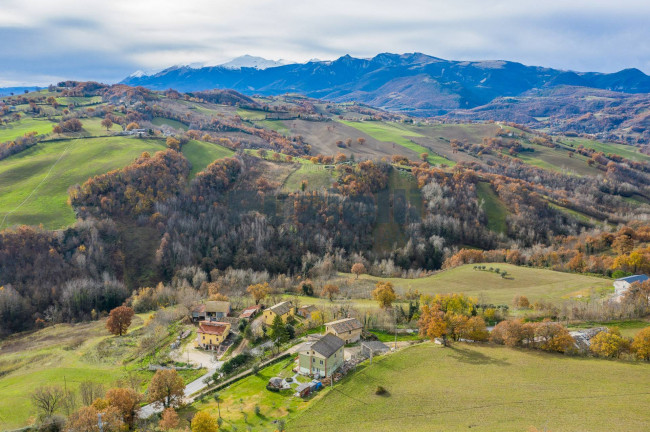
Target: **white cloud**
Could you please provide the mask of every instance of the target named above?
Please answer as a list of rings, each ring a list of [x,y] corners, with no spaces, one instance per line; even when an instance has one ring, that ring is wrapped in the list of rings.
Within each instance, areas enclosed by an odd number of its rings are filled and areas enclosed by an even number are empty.
[[[84,0],[4,0],[0,14],[0,38],[10,42],[0,45],[0,80],[27,83],[50,77],[115,81],[138,69],[160,69],[174,64],[203,63],[215,64],[246,53],[275,59],[286,58],[303,61],[313,58],[334,58],[344,54],[366,57],[382,52],[419,52],[450,59],[503,59],[566,69],[612,71],[634,66],[650,72],[649,26],[650,3],[628,0],[608,1],[566,0],[464,0],[451,2],[447,0],[331,0],[326,2],[287,0],[154,0]]]

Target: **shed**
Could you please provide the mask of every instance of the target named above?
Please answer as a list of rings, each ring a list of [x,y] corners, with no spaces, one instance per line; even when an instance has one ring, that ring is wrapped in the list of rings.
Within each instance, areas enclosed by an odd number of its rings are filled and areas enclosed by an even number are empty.
[[[365,341],[361,343],[361,353],[364,357],[368,358],[372,356],[379,355],[383,354],[390,351],[389,347],[383,343],[379,341]]]
[[[303,398],[309,396],[312,390],[312,386],[310,381],[310,383],[304,383],[299,385],[296,390],[296,395]]]

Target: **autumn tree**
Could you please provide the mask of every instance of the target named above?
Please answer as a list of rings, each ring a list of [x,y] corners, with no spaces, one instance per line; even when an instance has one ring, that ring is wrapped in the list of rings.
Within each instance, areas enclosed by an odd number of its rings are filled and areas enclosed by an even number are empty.
[[[337,153],[334,159],[336,163],[342,163],[347,161],[347,159],[346,155],[340,152],[338,153]]]
[[[525,309],[530,307],[530,303],[527,297],[525,296],[520,296],[518,295],[514,297],[513,302],[513,306],[517,308],[520,308]]]
[[[338,286],[333,284],[325,284],[321,292],[321,296],[324,297],[328,297],[330,301],[332,301],[334,296],[340,292],[340,290]]]
[[[378,301],[379,305],[382,309],[387,309],[391,307],[393,302],[396,300],[397,296],[394,290],[393,284],[389,281],[377,281],[375,291],[374,289],[372,293],[373,298]]]
[[[440,337],[444,346],[448,346],[448,325],[445,319],[445,313],[441,311],[438,304],[428,305],[424,304],[422,308],[420,319],[418,323],[420,332],[420,336],[428,338],[432,341]]]
[[[196,414],[192,420],[191,424],[191,428],[192,432],[218,432],[219,427],[217,419],[208,412],[206,411],[201,411]]]
[[[366,269],[363,263],[356,263],[352,265],[351,269],[352,273],[356,275],[356,278],[357,280],[360,274],[364,274],[366,271]]]
[[[247,286],[247,292],[253,296],[256,305],[268,295],[271,291],[268,282],[260,283]]]
[[[109,405],[116,408],[120,413],[124,422],[129,428],[133,428],[134,423],[140,410],[140,404],[142,400],[142,395],[130,388],[112,388],[107,391],[105,398]]]
[[[127,329],[130,327],[134,313],[133,309],[129,307],[125,306],[120,306],[110,311],[106,324],[107,329],[113,334],[116,335],[121,336],[126,333]]]
[[[640,360],[650,361],[650,327],[646,327],[637,333],[631,345],[631,349]]]
[[[420,154],[420,159],[423,161],[427,161],[428,157],[428,153],[424,152]]]
[[[166,139],[166,146],[171,149],[178,151],[180,150],[180,146],[181,142],[177,139],[171,136]]]
[[[594,354],[600,357],[617,358],[629,347],[629,341],[622,336],[617,328],[611,328],[606,331],[602,331],[595,335],[590,341],[590,351]]]
[[[458,327],[457,332],[459,339],[464,339],[479,342],[487,341],[489,337],[489,333],[486,326],[485,321],[482,317],[478,316],[474,316],[467,319],[462,325]]]
[[[100,432],[98,421],[98,416],[101,415],[102,425],[101,432],[120,432],[124,430],[124,423],[122,419],[122,415],[117,407],[109,406],[105,407],[100,410],[93,406],[84,406],[69,417],[65,432]]]
[[[113,125],[113,122],[110,117],[106,116],[101,122],[101,125],[106,128],[106,129],[108,132]]]
[[[63,404],[66,393],[60,386],[50,386],[46,385],[44,386],[37,387],[31,395],[31,400],[39,414],[40,418],[45,419],[51,417]]]
[[[59,125],[54,125],[53,128],[53,133],[58,134],[62,134],[63,132],[63,130],[61,126]]]
[[[148,388],[149,398],[150,402],[161,404],[166,408],[174,406],[178,406],[181,402],[184,395],[184,388],[185,386],[182,378],[176,370],[170,369],[172,370],[158,370],[153,377]]]
[[[162,414],[161,419],[159,423],[159,427],[164,430],[167,431],[174,429],[178,427],[180,423],[179,417],[174,408],[170,407],[164,410]]]
[[[136,122],[131,122],[126,126],[126,130],[129,131],[140,128],[139,124]]]

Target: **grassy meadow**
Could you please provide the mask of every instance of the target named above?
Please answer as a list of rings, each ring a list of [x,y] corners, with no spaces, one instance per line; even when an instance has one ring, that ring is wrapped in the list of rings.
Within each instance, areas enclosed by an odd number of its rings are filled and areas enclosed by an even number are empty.
[[[467,430],[490,431],[525,431],[532,427],[555,432],[570,431],[645,431],[650,421],[650,413],[647,409],[650,399],[647,385],[650,365],[588,358],[573,358],[560,355],[495,346],[456,344],[449,349],[426,343],[375,360],[372,365],[364,364],[331,390],[321,395],[304,411],[291,416],[287,424],[288,431],[445,431]],[[376,386],[383,386],[388,394],[380,396],[375,394]]]
[[[504,203],[501,201],[496,193],[488,182],[479,182],[477,185],[477,196],[484,201],[484,209],[488,219],[487,225],[488,229],[498,233],[505,233],[507,228],[506,223],[506,219],[508,211]]]
[[[0,229],[17,224],[42,225],[49,229],[58,229],[73,223],[75,219],[73,210],[67,203],[69,187],[82,183],[92,176],[104,173],[127,165],[143,152],[153,152],[166,149],[163,141],[141,140],[129,137],[104,137],[100,138],[42,142],[24,151],[14,155],[0,162]]]
[[[11,141],[23,136],[28,133],[33,132],[37,132],[38,135],[43,135],[51,133],[54,125],[56,124],[46,119],[37,119],[29,117],[23,117],[17,122],[11,122],[6,125],[0,126],[0,142]]]
[[[35,419],[35,413],[30,400],[30,395],[34,388],[43,384],[66,386],[75,391],[81,382],[89,380],[104,384],[105,389],[111,387],[119,380],[131,375],[141,381],[141,388],[144,392],[153,372],[139,369],[141,365],[133,359],[139,358],[138,345],[142,333],[140,330],[149,314],[137,314],[128,334],[120,338],[110,335],[105,327],[105,320],[94,321],[76,324],[59,324],[37,331],[14,335],[0,343],[0,430],[8,430],[31,424]],[[182,371],[185,381],[189,382],[199,377],[204,371]]]
[[[496,304],[510,304],[515,295],[526,295],[531,302],[542,299],[548,301],[559,300],[580,296],[585,297],[594,296],[599,297],[604,293],[613,292],[612,281],[608,279],[571,273],[519,266],[503,263],[485,263],[487,268],[492,267],[507,271],[509,277],[503,278],[494,272],[474,270],[474,264],[469,264],[443,271],[431,276],[413,279],[393,278],[380,278],[362,274],[357,281],[353,275],[341,274],[340,278],[348,280],[352,284],[365,286],[368,293],[378,280],[388,280],[393,283],[398,293],[403,293],[410,289],[431,295],[449,293],[463,293]]]
[[[191,140],[182,147],[182,154],[188,159],[192,165],[190,176],[191,179],[199,172],[203,170],[211,163],[218,159],[231,156],[235,153],[233,151],[217,144],[201,141]]]

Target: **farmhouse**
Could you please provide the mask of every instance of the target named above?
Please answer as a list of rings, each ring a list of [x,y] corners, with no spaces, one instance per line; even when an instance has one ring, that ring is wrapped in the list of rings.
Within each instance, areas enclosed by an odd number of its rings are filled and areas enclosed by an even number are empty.
[[[231,326],[230,323],[209,321],[200,321],[197,333],[197,338],[194,346],[209,350],[216,350],[219,346],[227,337],[230,331]]]
[[[326,333],[330,333],[337,336],[345,342],[345,344],[353,343],[359,341],[363,327],[361,323],[355,318],[346,318],[324,324],[326,327]]]
[[[251,320],[261,309],[261,305],[254,305],[246,308],[240,313],[239,318],[242,319]]]
[[[299,374],[321,377],[327,377],[340,368],[344,361],[344,348],[345,342],[338,337],[332,334],[327,334],[315,343],[305,343],[301,348],[299,355]]]
[[[646,281],[650,278],[645,275],[635,275],[617,279],[614,282],[615,293],[614,298],[615,300],[620,302],[622,297],[630,288],[633,283],[641,283]]]
[[[280,317],[285,324],[291,316],[292,317],[294,313],[294,308],[292,307],[290,302],[286,301],[277,304],[268,309],[265,310],[263,315],[265,324],[271,326],[276,316],[280,316]]]
[[[205,306],[205,318],[212,321],[221,319],[227,317],[231,311],[231,307],[230,302],[224,301],[208,301]]]
[[[306,305],[297,309],[296,314],[302,317],[307,319],[311,319],[311,315],[312,313],[317,311],[318,309],[313,305]]]

